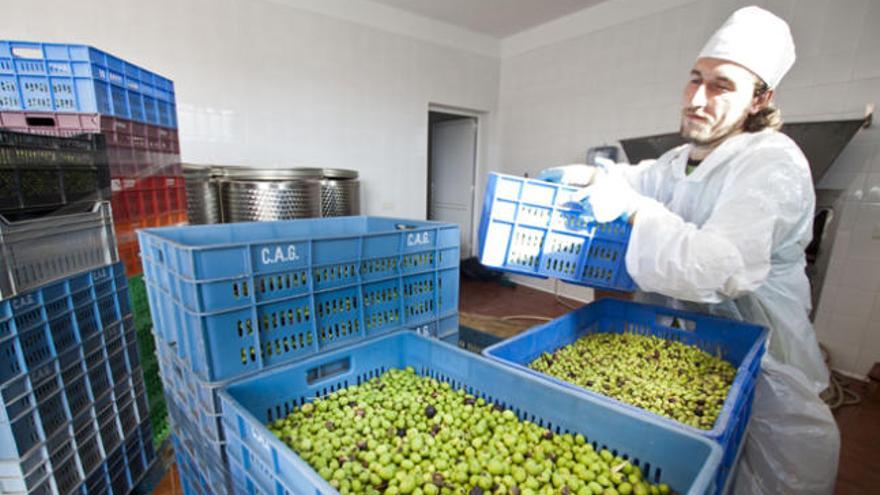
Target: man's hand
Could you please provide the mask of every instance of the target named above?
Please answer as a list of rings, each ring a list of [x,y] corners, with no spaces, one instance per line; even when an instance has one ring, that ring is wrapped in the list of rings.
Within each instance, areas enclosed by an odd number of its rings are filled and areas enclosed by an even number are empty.
[[[605,223],[621,218],[628,221],[643,207],[652,201],[634,190],[623,175],[612,168],[606,167],[597,173],[591,185],[578,192],[574,197],[576,201],[589,203],[596,222]]]
[[[571,164],[563,166],[549,168],[541,171],[537,177],[538,180],[580,187],[585,187],[592,184],[600,170],[594,166],[583,164]]]

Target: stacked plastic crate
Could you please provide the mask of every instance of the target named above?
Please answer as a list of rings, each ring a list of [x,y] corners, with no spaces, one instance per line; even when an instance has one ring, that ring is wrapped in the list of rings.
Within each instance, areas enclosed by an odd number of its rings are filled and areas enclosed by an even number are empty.
[[[246,485],[231,483],[229,464],[242,461],[226,457],[227,431],[238,435],[236,426],[223,424],[218,391],[234,380],[263,375],[284,364],[401,329],[456,341],[458,324],[459,229],[453,224],[365,217],[349,217],[141,230],[139,236],[145,277],[178,464],[185,494],[247,493]]]
[[[105,139],[114,226],[119,254],[134,294],[143,294],[144,290],[135,229],[178,224],[186,221],[186,199],[180,163],[174,87],[172,81],[97,49],[81,45],[0,41],[0,128],[22,132],[58,136],[70,136],[83,133],[101,134]],[[137,298],[134,302],[135,322],[142,349],[155,430],[160,437],[165,428],[164,406],[145,298]]]
[[[144,382],[133,323],[124,268],[118,261],[109,202],[99,200],[104,193],[95,186],[107,178],[104,151],[97,137],[64,138],[29,135],[0,131],[0,180],[4,201],[0,207],[0,480],[0,493],[57,494],[126,494],[137,483],[155,457]]]
[[[23,132],[67,136],[83,133],[101,133],[106,136],[108,161],[111,176],[113,214],[120,255],[129,277],[141,272],[134,229],[186,222],[185,193],[180,163],[174,88],[172,81],[89,46],[78,45],[0,41],[0,127]]]

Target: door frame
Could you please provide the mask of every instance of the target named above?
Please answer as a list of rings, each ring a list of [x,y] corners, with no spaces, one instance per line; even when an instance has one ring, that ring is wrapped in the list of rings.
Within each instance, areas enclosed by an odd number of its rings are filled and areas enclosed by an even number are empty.
[[[480,184],[477,179],[487,170],[487,116],[488,112],[457,107],[443,104],[429,103],[427,118],[430,112],[437,112],[466,117],[476,118],[476,136],[473,172],[471,177],[472,189],[470,196],[471,211],[471,252],[463,254],[467,256],[474,256],[478,251],[479,240],[477,236],[481,217],[481,209],[477,209],[480,190]],[[430,217],[430,185],[431,179],[430,170],[431,156],[429,152],[425,163],[427,175],[426,186],[426,206],[425,219]],[[426,136],[426,150],[430,138],[431,126],[429,121]]]

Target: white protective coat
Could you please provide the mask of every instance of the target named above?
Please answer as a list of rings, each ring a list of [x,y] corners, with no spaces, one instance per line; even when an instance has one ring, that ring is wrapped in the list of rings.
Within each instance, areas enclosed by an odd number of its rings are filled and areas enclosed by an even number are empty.
[[[800,149],[786,135],[770,130],[731,137],[714,150],[688,177],[685,173],[690,144],[669,151],[657,160],[632,167],[615,167],[638,193],[657,201],[646,201],[637,212],[626,257],[627,270],[643,292],[638,299],[765,325],[771,332],[756,392],[751,425],[739,474],[735,481],[736,493],[776,493],[831,494],[836,476],[840,438],[833,416],[818,394],[828,386],[828,375],[809,319],[810,291],[805,272],[804,250],[811,239],[815,199],[809,166]]]

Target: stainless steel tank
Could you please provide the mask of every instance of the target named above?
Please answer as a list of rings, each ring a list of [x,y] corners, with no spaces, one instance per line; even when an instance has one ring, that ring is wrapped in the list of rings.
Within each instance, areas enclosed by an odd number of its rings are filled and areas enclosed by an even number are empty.
[[[321,216],[326,217],[360,215],[360,184],[358,180],[358,172],[353,170],[335,169],[323,169],[323,179],[321,183]]]
[[[218,184],[217,180],[222,174],[222,169],[206,165],[182,164],[185,183],[188,219],[190,224],[213,224],[222,222],[221,215]]]
[[[259,169],[228,167],[221,181],[221,197],[223,221],[227,223],[255,221],[266,221],[316,217],[320,217],[320,182],[323,176],[321,169],[300,168],[294,169]]]

